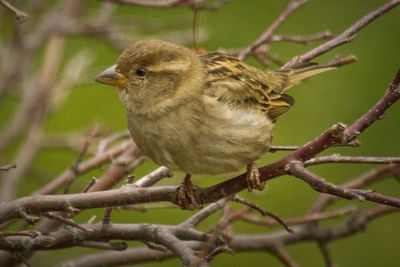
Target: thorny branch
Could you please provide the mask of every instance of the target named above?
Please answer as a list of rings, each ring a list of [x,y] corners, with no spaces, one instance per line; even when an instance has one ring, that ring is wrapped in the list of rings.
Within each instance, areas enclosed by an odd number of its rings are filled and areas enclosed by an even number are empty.
[[[0,232],[0,265],[9,265],[25,261],[37,250],[50,250],[78,246],[109,250],[110,252],[88,255],[66,262],[75,266],[89,266],[100,262],[105,265],[130,264],[153,261],[178,256],[186,266],[208,266],[221,252],[268,251],[287,266],[299,266],[285,247],[302,242],[313,241],[318,244],[328,267],[334,265],[326,247],[329,242],[362,231],[372,220],[399,210],[400,200],[361,188],[393,176],[400,177],[399,157],[372,157],[331,155],[315,157],[332,146],[358,146],[357,137],[377,120],[382,118],[388,108],[400,98],[400,70],[396,75],[383,97],[368,111],[348,127],[340,123],[333,126],[318,137],[305,145],[288,147],[280,146],[272,147],[271,152],[283,150],[292,152],[276,162],[260,168],[261,179],[265,181],[287,174],[291,174],[303,180],[316,190],[327,194],[321,194],[315,202],[309,213],[299,217],[267,219],[250,214],[248,209],[234,210],[227,208],[235,193],[247,188],[246,173],[211,187],[195,189],[195,196],[199,203],[211,203],[178,225],[144,224],[122,224],[111,222],[111,208],[126,207],[133,204],[166,201],[176,204],[176,186],[153,185],[173,174],[163,166],[133,182],[133,176],[129,176],[127,183],[116,189],[111,189],[133,171],[144,159],[133,141],[117,141],[127,134],[121,133],[113,134],[99,142],[97,152],[92,156],[88,141],[72,168],[66,170],[32,195],[11,201],[14,197],[15,187],[28,171],[36,154],[45,146],[51,147],[42,128],[49,116],[64,102],[67,89],[75,84],[87,67],[81,60],[71,61],[61,82],[57,81],[57,75],[65,50],[65,41],[68,35],[77,33],[103,36],[114,46],[121,47],[121,30],[111,18],[114,7],[108,3],[103,4],[98,16],[94,18],[82,18],[84,4],[76,0],[57,5],[37,21],[37,30],[30,31],[16,23],[13,42],[4,47],[0,42],[0,52],[9,64],[0,75],[0,102],[16,85],[21,86],[21,102],[7,127],[2,129],[0,143],[0,156],[9,149],[18,137],[23,137],[23,143],[14,161],[19,166],[7,165],[1,167],[2,198],[9,201],[0,204],[0,229],[5,229],[19,217],[36,226],[34,230]],[[268,52],[272,43],[291,42],[303,44],[324,40],[328,41],[304,54],[294,58],[283,66],[289,66],[298,62],[308,61],[354,39],[355,34],[367,25],[399,4],[400,0],[394,0],[371,12],[340,34],[336,36],[327,31],[305,36],[275,33],[287,18],[310,0],[290,0],[287,7],[256,41],[236,54],[241,60],[253,55],[266,65],[280,60]],[[326,182],[324,178],[307,170],[308,165],[339,163],[384,164],[340,186]],[[159,8],[167,8],[183,6],[195,9],[218,9],[229,1],[168,0],[156,1],[126,0],[107,0],[114,3]],[[94,179],[78,194],[53,195],[59,189],[66,186],[70,181],[109,163],[99,178]],[[256,235],[235,233],[233,225],[238,221],[267,226],[282,225],[295,225],[292,233],[281,231]],[[327,206],[342,198],[366,199],[379,204],[362,211],[352,206],[325,212]],[[99,223],[78,223],[72,219],[80,210],[107,207],[104,219]],[[195,229],[199,224],[223,208],[219,222],[208,230],[202,231]],[[30,70],[33,56],[41,47],[45,47],[44,60],[37,73]],[[356,61],[355,56],[337,57],[325,65],[342,66]],[[13,12],[19,21],[27,19],[27,15],[5,1],[0,0],[1,4]],[[128,248],[126,243],[114,240],[136,240],[144,243],[146,247]],[[265,214],[273,214],[242,198],[241,202]],[[336,223],[327,227],[318,227],[318,221],[336,218]],[[89,158],[84,161],[82,155],[87,152]]]

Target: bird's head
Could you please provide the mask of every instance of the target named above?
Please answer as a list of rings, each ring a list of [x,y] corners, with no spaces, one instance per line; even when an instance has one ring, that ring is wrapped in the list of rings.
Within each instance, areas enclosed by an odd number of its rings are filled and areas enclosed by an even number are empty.
[[[109,68],[97,76],[95,80],[98,82],[118,87],[121,100],[129,112],[139,113],[146,112],[162,112],[175,107],[180,104],[188,97],[194,94],[200,82],[202,75],[201,63],[196,54],[187,48],[173,43],[157,40],[143,40],[134,43],[123,52],[118,59],[117,64]]]

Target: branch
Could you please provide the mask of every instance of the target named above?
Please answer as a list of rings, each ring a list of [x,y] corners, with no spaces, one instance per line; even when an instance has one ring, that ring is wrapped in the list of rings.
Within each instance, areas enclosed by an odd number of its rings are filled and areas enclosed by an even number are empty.
[[[349,156],[342,156],[338,154],[333,154],[333,155],[314,158],[306,161],[304,162],[304,166],[306,167],[319,164],[330,163],[357,163],[378,164],[385,164],[400,163],[400,157],[371,157]]]
[[[0,4],[2,5],[9,10],[14,14],[18,22],[23,23],[30,19],[29,15],[28,15],[24,12],[18,9],[7,1],[5,0],[0,0]]]
[[[99,167],[109,161],[113,158],[117,157],[120,155],[132,145],[132,141],[128,141],[120,145],[117,145],[100,154],[97,155],[92,158],[85,161],[79,164],[76,169],[79,174],[82,174]],[[34,195],[38,195],[55,194],[56,190],[60,188],[64,185],[72,178],[73,174],[69,168],[54,179],[48,184],[41,189],[35,192]]]
[[[215,3],[211,4],[206,2],[202,0],[198,1],[199,0],[163,0],[157,1],[135,0],[106,0],[104,1],[112,2],[124,5],[140,6],[144,7],[157,8],[169,8],[183,6],[187,6],[191,8],[198,9],[216,9],[222,6],[231,0],[220,0]]]
[[[322,213],[314,213],[303,216],[290,218],[286,218],[282,219],[285,224],[289,225],[293,225],[320,221],[339,217],[353,213],[358,209],[354,206],[349,206],[344,208]],[[241,214],[237,219],[250,223],[267,226],[269,227],[279,225],[279,224],[276,220],[263,218],[249,214]]]
[[[341,56],[337,56],[329,62],[326,64],[324,64],[324,67],[338,67],[353,63],[354,63],[358,60],[356,56],[352,55],[344,57]]]
[[[290,267],[299,267],[299,266],[292,257],[289,253],[285,248],[284,246],[277,246],[277,247],[274,252],[274,254],[285,266]]]
[[[218,210],[223,208],[229,199],[229,197],[228,197],[211,204],[205,208],[204,208],[192,216],[188,218],[185,222],[181,223],[180,225],[184,227],[194,227],[196,226],[202,221]]]
[[[0,223],[4,222],[12,218],[21,218],[22,216],[18,210],[18,206],[30,214],[38,214],[49,211],[67,211],[72,208],[81,210],[98,207],[125,206],[126,205],[141,203],[161,201],[167,201],[175,199],[176,187],[170,186],[143,188],[139,188],[132,185],[126,185],[118,189],[97,192],[83,193],[64,195],[40,195],[24,197],[10,202],[0,204]]]
[[[382,180],[394,174],[400,174],[400,164],[391,164],[389,165],[383,166],[379,168],[373,169],[368,171],[364,174],[340,186],[343,188],[360,188]],[[313,213],[322,211],[327,205],[332,204],[336,200],[338,200],[338,197],[332,195],[322,194],[317,198],[311,210],[312,214]]]
[[[0,167],[0,171],[4,171],[8,172],[9,170],[17,167],[17,166],[16,164],[13,164],[9,165],[5,165]]]
[[[194,229],[168,225],[148,224],[110,224],[105,227],[101,222],[96,224],[80,224],[78,228],[74,226],[69,226],[61,227],[50,234],[39,234],[29,240],[25,239],[28,236],[7,236],[7,242],[0,242],[0,248],[12,251],[16,251],[24,247],[31,250],[50,250],[80,245],[82,241],[109,241],[114,239],[125,240],[134,240],[168,244],[169,240],[164,240],[164,237],[174,236],[174,241],[181,240],[207,241],[209,235]],[[82,231],[81,228],[86,229],[86,231]]]
[[[397,101],[400,97],[400,69],[399,69],[392,81],[389,85],[383,97],[369,110],[352,124],[348,129],[349,137],[348,141],[354,140],[358,135],[366,129],[377,120],[384,118],[386,110]],[[400,0],[395,2],[400,3]]]
[[[375,202],[400,208],[400,199],[382,195],[369,190],[348,189],[344,189],[338,186],[325,181],[323,178],[309,171],[303,167],[302,163],[294,161],[287,166],[289,173],[294,176],[301,179],[306,182],[315,190],[319,192],[324,193],[335,195],[347,199],[356,199],[361,201],[368,200]]]
[[[153,1],[133,0],[105,0],[107,1],[125,5],[141,6],[145,7],[160,8],[173,7],[185,5],[189,4],[192,0],[173,0]]]
[[[283,42],[281,41],[290,42],[299,43],[307,45],[308,44],[314,41],[323,40],[330,40],[334,38],[334,37],[330,31],[325,31],[323,32],[322,32],[306,36],[292,35],[273,35],[271,39],[271,42]]]
[[[290,0],[290,1],[286,9],[281,14],[268,28],[259,38],[248,47],[242,51],[238,54],[238,59],[240,60],[244,60],[248,55],[252,53],[263,44],[264,44],[270,41],[273,36],[274,33],[281,25],[290,15],[309,1],[310,0],[303,0],[299,1],[295,0]]]
[[[332,226],[320,228],[306,227],[297,227],[294,233],[289,233],[282,231],[271,233],[259,234],[247,234],[235,235],[229,243],[229,247],[236,253],[244,252],[259,251],[263,252],[268,251],[272,253],[281,247],[306,241],[307,242],[313,240],[325,242],[353,235],[364,230],[367,224],[375,219],[393,212],[398,211],[398,209],[380,205],[361,212],[344,222]],[[62,263],[65,265],[82,266],[89,266],[101,262],[105,265],[111,266],[125,264],[129,264],[160,261],[175,256],[170,252],[155,250],[145,247],[137,247],[118,252],[97,253],[83,256],[79,258]],[[199,250],[205,246],[203,242],[190,241],[185,241],[186,246],[194,250]],[[139,233],[140,238],[143,233]],[[126,233],[131,236],[129,232]]]
[[[318,47],[317,47],[306,53],[300,56],[295,57],[283,66],[282,68],[288,67],[296,63],[302,62],[306,62],[325,53],[330,50],[345,43],[352,41],[354,38],[355,34],[367,25],[387,12],[395,7],[400,4],[400,0],[392,0],[387,3],[379,8],[369,13],[363,17],[358,21],[342,33],[331,40]]]
[[[136,182],[135,181],[135,186],[142,187],[147,187],[151,186],[155,184],[162,179],[166,177],[168,177],[168,178],[173,176],[172,172],[166,167],[164,166],[162,166],[160,167],[154,171],[146,175],[140,179]]]

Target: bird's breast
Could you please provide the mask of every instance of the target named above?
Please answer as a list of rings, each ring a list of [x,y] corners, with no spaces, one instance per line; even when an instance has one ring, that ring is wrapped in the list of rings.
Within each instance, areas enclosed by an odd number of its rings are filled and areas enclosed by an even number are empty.
[[[233,109],[220,103],[213,98],[203,97],[157,118],[150,120],[140,116],[128,115],[128,124],[133,138],[143,153],[158,164],[193,174],[215,174],[232,172],[238,170],[247,164],[258,159],[268,150],[274,125],[266,116],[250,109]]]

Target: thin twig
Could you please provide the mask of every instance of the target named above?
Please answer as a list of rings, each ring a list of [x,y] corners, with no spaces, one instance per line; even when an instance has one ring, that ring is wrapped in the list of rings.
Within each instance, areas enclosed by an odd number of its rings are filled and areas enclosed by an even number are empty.
[[[308,44],[314,41],[323,40],[330,40],[335,37],[334,36],[330,31],[326,31],[318,33],[307,36],[291,35],[273,35],[271,39],[271,42],[282,42],[282,41],[299,43],[307,45]]]
[[[272,146],[269,148],[269,152],[274,153],[278,151],[294,151],[300,148],[302,146]]]
[[[99,133],[99,129],[97,125],[93,128],[93,129],[88,137],[85,142],[77,158],[73,164],[70,168],[72,172],[72,175],[65,187],[64,190],[64,194],[68,194],[69,188],[71,184],[76,178],[80,173],[79,172],[79,166],[83,160],[86,153],[92,141]]]
[[[197,225],[202,221],[218,210],[223,208],[229,199],[230,198],[225,198],[209,205],[190,217],[184,222],[179,225],[183,226],[194,227]]]
[[[299,266],[293,258],[285,248],[281,245],[280,245],[274,250],[274,254],[285,266],[290,267],[299,267]]]
[[[252,53],[258,48],[262,45],[270,41],[274,33],[281,25],[290,15],[309,1],[310,0],[304,0],[298,1],[294,0],[290,0],[290,1],[287,7],[280,15],[268,28],[257,40],[248,47],[242,51],[238,54],[238,59],[240,60],[244,60],[248,55]]]
[[[357,57],[353,55],[349,55],[351,56],[341,57],[343,56],[337,56],[332,60],[326,64],[322,65],[325,67],[338,67],[353,63],[357,62]]]
[[[305,169],[301,163],[297,161],[294,161],[287,165],[288,174],[290,174],[296,177],[301,179],[306,182],[315,190],[319,192],[324,193],[335,195],[347,199],[355,199],[361,201],[367,200],[396,207],[400,207],[400,199],[376,193],[371,190],[345,189],[331,183],[327,182],[321,177]]]
[[[97,155],[95,156],[100,155],[105,152],[109,145],[119,139],[126,138],[127,138],[130,136],[129,131],[125,131],[127,130],[123,131],[122,131],[114,133],[107,137],[103,139],[99,142],[96,154]]]
[[[97,179],[94,177],[92,177],[91,181],[89,183],[82,192],[84,193],[88,192],[91,187],[94,186],[95,182],[96,184]]]
[[[99,249],[108,250],[123,251],[127,249],[128,245],[124,242],[115,242],[111,243],[107,242],[91,241],[87,241],[80,242],[79,246],[84,247]]]
[[[110,224],[111,220],[111,215],[112,209],[111,207],[107,207],[105,210],[105,211],[102,221],[103,225],[105,225],[105,226]]]
[[[132,145],[132,141],[130,140],[122,144],[112,147],[106,151],[87,160],[83,162],[77,166],[79,174],[82,174],[99,167],[105,163],[111,160],[111,159],[120,155]],[[54,194],[56,190],[61,187],[71,179],[72,173],[69,167],[68,169],[55,178],[48,184],[41,189],[34,193],[34,195],[39,195]]]
[[[358,209],[354,206],[349,206],[347,207],[331,211],[320,213],[314,213],[303,216],[281,219],[288,225],[293,225],[319,221],[334,218],[340,217],[346,215],[350,213],[353,213]],[[249,214],[245,213],[246,214],[241,214],[236,218],[243,221],[251,223],[256,224],[267,226],[274,226],[278,225],[277,220],[263,218]]]
[[[325,266],[328,267],[334,267],[334,265],[328,249],[327,244],[328,243],[321,241],[319,241],[317,242],[320,250],[325,262]]]
[[[173,174],[167,167],[163,166],[161,166],[154,171],[144,176],[134,183],[135,186],[140,187],[148,187],[153,185],[164,178],[169,178],[173,176]]]
[[[0,232],[0,238],[3,238],[9,236],[26,236],[35,237],[39,235],[39,233],[35,231],[24,230],[22,231],[4,232]]]
[[[261,215],[266,216],[266,215],[272,218],[285,228],[285,230],[289,232],[289,233],[293,233],[293,230],[290,228],[288,226],[279,216],[273,213],[267,211],[259,207],[253,203],[249,201],[238,196],[236,196],[232,198],[232,200],[245,205],[256,211],[260,212]]]
[[[8,2],[9,1],[4,0],[0,0],[0,4],[2,5],[9,10],[14,14],[18,22],[23,23],[30,19],[29,15],[22,11],[17,8]]]
[[[87,233],[89,230],[84,227],[83,226],[76,223],[71,219],[67,218],[64,217],[58,214],[53,213],[49,212],[47,213],[45,213],[42,215],[48,218],[56,220],[61,222],[64,224],[72,226],[81,230]]]
[[[342,188],[361,188],[370,184],[378,182],[397,173],[400,173],[400,164],[392,164],[384,166],[370,170],[356,178],[341,185]],[[326,206],[333,203],[334,201],[339,199],[338,197],[331,195],[321,194],[317,199],[311,209],[311,212],[314,213],[322,211]]]
[[[387,12],[395,7],[400,4],[400,0],[393,0],[388,2],[379,8],[371,12],[364,16],[354,24],[348,28],[342,33],[331,40],[319,46],[300,56],[295,57],[283,66],[283,68],[287,67],[299,62],[306,62],[336,47],[353,40],[355,36],[355,34],[367,25]]]
[[[205,261],[207,262],[211,262],[215,257],[221,253],[225,252],[229,252],[232,255],[234,255],[234,251],[226,245],[222,245],[224,246],[219,246],[215,248],[212,252],[205,257]]]
[[[11,169],[16,168],[17,166],[16,164],[12,164],[10,165],[5,165],[0,167],[0,171],[6,171],[6,172],[10,170]]]
[[[304,166],[306,167],[319,164],[330,163],[357,163],[378,164],[385,164],[400,163],[400,157],[373,157],[351,156],[344,156],[337,154],[333,154],[333,155],[314,158],[311,159],[304,162]]]
[[[220,0],[215,3],[208,3],[204,1],[200,1],[196,4],[197,0],[163,0],[157,1],[135,0],[104,0],[107,1],[112,2],[124,5],[129,5],[146,7],[157,8],[169,8],[173,7],[186,6],[195,9],[217,9],[221,7],[231,0]]]

